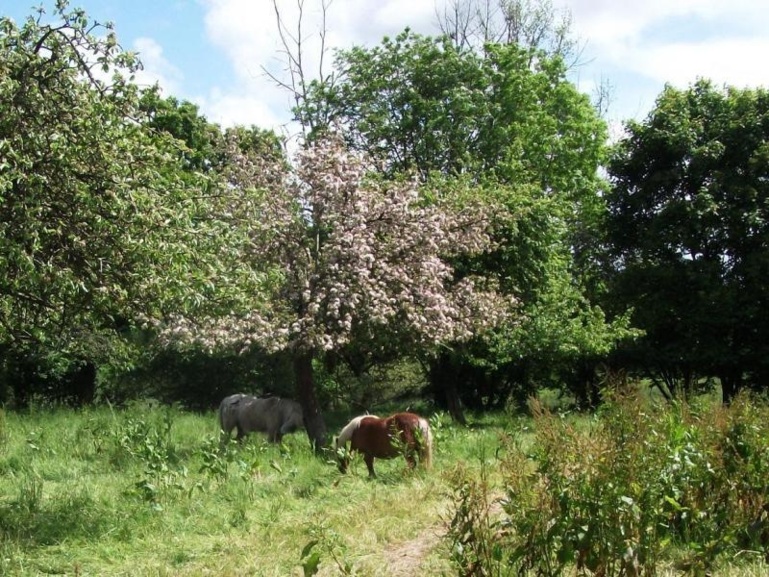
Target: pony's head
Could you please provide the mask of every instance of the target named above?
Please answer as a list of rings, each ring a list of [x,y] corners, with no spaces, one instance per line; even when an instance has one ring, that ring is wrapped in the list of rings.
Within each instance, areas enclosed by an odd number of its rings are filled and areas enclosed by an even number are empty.
[[[334,437],[334,450],[338,468],[341,473],[346,473],[347,469],[349,465],[349,453],[345,443],[340,443],[339,437]]]
[[[372,415],[363,415],[354,418],[342,429],[339,435],[335,438],[334,447],[339,469],[341,473],[345,473],[349,464],[349,452],[347,448],[347,443],[351,440],[354,433],[359,427],[362,419]]]

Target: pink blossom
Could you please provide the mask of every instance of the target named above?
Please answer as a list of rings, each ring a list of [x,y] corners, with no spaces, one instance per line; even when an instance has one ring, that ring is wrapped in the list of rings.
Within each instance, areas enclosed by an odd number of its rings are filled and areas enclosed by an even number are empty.
[[[230,162],[226,175],[230,194],[226,209],[229,219],[243,229],[242,264],[258,276],[278,273],[270,294],[255,294],[240,301],[243,310],[233,310],[228,314],[198,314],[193,318],[175,317],[164,332],[169,340],[201,342],[210,347],[256,342],[272,351],[292,346],[306,350],[331,350],[350,342],[354,328],[370,335],[385,329],[408,336],[415,342],[428,347],[442,342],[466,339],[508,318],[515,302],[496,293],[493,283],[469,277],[457,281],[447,257],[478,254],[492,247],[486,210],[479,206],[466,206],[460,211],[440,202],[425,204],[416,181],[382,182],[371,177],[373,169],[366,159],[345,149],[342,139],[333,135],[299,152],[294,170],[243,154],[234,140],[230,147]]]

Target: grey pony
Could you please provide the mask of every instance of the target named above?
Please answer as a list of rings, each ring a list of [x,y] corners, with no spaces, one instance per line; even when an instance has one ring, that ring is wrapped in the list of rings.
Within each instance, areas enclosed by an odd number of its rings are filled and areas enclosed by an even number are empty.
[[[222,442],[230,439],[233,428],[237,428],[237,440],[241,440],[246,434],[254,431],[265,432],[270,442],[280,443],[283,436],[305,426],[302,409],[299,403],[293,400],[274,397],[259,398],[251,395],[239,393],[224,398],[221,402],[219,408],[219,421],[222,432]]]

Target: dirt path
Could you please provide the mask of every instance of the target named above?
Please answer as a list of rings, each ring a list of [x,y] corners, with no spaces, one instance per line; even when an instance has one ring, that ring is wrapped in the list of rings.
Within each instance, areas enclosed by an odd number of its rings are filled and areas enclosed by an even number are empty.
[[[410,577],[424,574],[420,570],[421,565],[429,553],[438,543],[442,537],[445,530],[441,525],[435,525],[426,529],[418,538],[394,545],[389,546],[384,552],[384,557],[389,567],[388,575],[395,577]]]
[[[427,528],[416,538],[399,543],[388,545],[381,553],[375,566],[376,570],[369,574],[384,575],[391,577],[413,577],[427,575],[424,565],[425,561],[432,551],[439,543],[445,532],[445,528],[440,523]],[[331,562],[326,561],[322,565],[316,577],[333,577],[341,574],[338,568]],[[367,574],[364,569],[362,574]],[[301,575],[298,571],[295,575]]]
[[[400,577],[424,576],[423,564],[425,560],[446,534],[446,527],[444,523],[438,523],[428,527],[415,539],[388,546],[383,553],[384,560],[389,568],[388,576]],[[488,514],[493,517],[499,517],[503,512],[500,501],[501,495],[497,495],[490,503]]]

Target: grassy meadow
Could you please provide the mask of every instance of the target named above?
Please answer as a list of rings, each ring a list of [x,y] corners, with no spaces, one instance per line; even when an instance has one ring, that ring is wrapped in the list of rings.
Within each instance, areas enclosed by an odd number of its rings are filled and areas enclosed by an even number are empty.
[[[355,459],[348,475],[338,473],[331,456],[315,457],[303,432],[287,436],[281,446],[267,444],[263,435],[252,434],[243,445],[219,449],[216,416],[145,404],[122,409],[34,410],[28,413],[0,413],[0,575],[215,575],[219,576],[362,575],[517,575],[522,570],[531,574],[676,575],[680,574],[749,577],[768,574],[769,526],[754,514],[768,503],[769,408],[743,400],[727,410],[712,406],[667,408],[624,400],[591,416],[551,413],[534,406],[534,417],[499,414],[470,416],[471,427],[459,427],[442,414],[431,415],[435,446],[432,470],[410,472],[402,459],[376,461],[377,479],[369,481],[363,459]],[[351,415],[330,413],[326,419],[330,434],[337,432]]]
[[[0,431],[0,575],[303,575],[302,550],[315,542],[306,557],[319,556],[319,574],[389,575],[400,563],[405,576],[420,568],[428,574],[450,574],[447,551],[439,536],[444,533],[449,491],[446,483],[457,460],[472,468],[494,460],[503,419],[488,417],[469,430],[457,429],[445,418],[434,419],[436,442],[435,467],[429,472],[409,473],[403,459],[376,462],[378,478],[370,482],[362,459],[354,459],[350,473],[341,476],[331,460],[313,456],[304,431],[285,437],[281,447],[267,444],[263,435],[253,434],[240,448],[234,443],[223,454],[219,450],[215,414],[189,414],[172,408],[137,406],[124,410],[107,409],[35,411],[28,414],[6,413]],[[348,419],[328,417],[329,432],[336,432]]]

